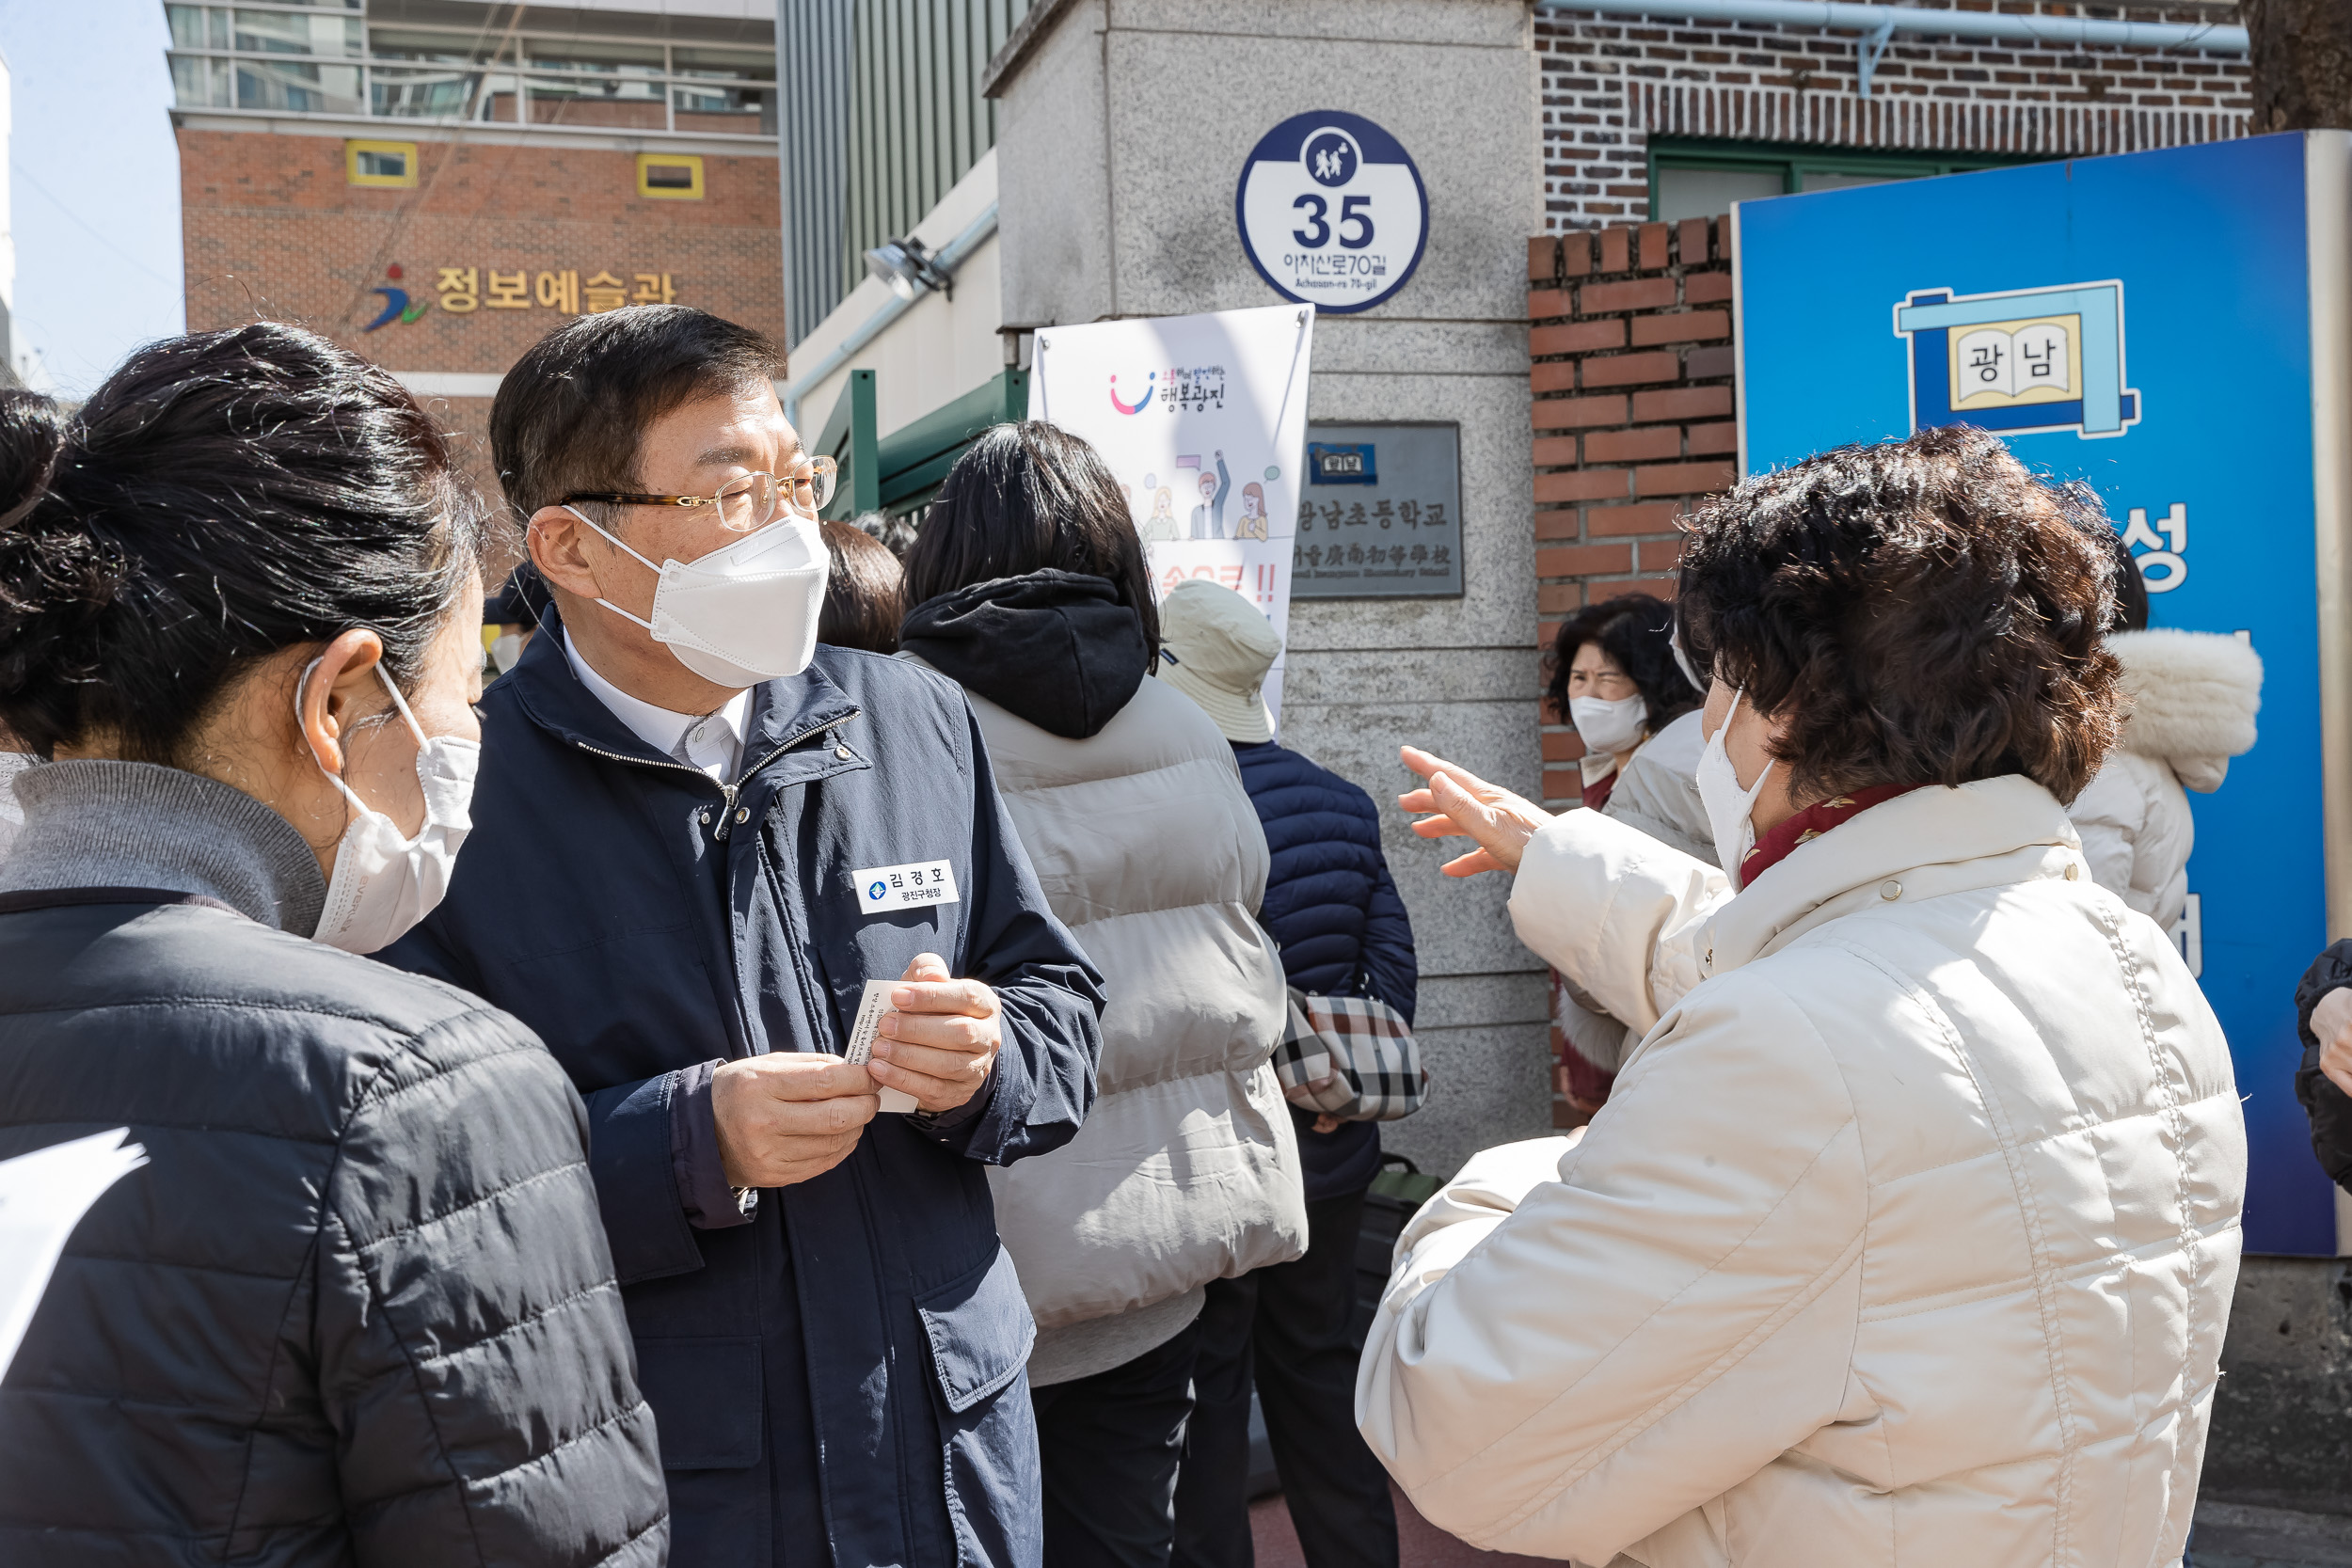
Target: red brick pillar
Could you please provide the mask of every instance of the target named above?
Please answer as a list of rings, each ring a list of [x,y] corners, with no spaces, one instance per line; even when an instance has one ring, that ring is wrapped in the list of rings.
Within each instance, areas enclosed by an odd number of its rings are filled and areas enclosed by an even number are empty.
[[[1627,591],[1670,595],[1680,543],[1676,522],[1698,498],[1725,488],[1735,477],[1737,436],[1734,416],[1730,262],[1720,220],[1695,219],[1574,232],[1529,241],[1529,261],[1537,589],[1540,636],[1547,646],[1564,613]],[[1544,796],[1556,810],[1578,802],[1580,741],[1547,704],[1543,715]]]

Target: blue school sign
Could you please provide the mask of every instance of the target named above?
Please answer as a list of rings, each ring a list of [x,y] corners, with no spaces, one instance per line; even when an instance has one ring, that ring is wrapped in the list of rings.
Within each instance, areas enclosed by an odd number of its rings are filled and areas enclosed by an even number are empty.
[[[2333,1189],[2317,1167],[2291,1080],[2299,1057],[2292,993],[2304,967],[2328,938],[2316,537],[2340,496],[2325,476],[2342,453],[2314,438],[2314,402],[2336,415],[2330,361],[2314,380],[2314,310],[2326,362],[2343,293],[2344,144],[2283,135],[1744,202],[1735,209],[1742,464],[1751,474],[1832,446],[1961,421],[2000,432],[2036,470],[2094,486],[2138,558],[2157,626],[2249,636],[2265,664],[2259,741],[2216,794],[2190,796],[2197,828],[2189,911],[2174,933],[2231,1037],[2251,1153],[2245,1239],[2249,1251],[2334,1254]]]

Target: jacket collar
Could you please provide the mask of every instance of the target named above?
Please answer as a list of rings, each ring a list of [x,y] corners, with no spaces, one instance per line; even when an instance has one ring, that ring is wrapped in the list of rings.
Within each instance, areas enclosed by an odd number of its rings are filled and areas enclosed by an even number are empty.
[[[1819,925],[1859,909],[2027,879],[2089,876],[2077,837],[2064,810],[2043,786],[2022,775],[2008,775],[1950,788],[1929,785],[1883,802],[1793,849],[1712,914],[1701,937],[1702,974],[1711,977],[1770,954]]]
[[[496,683],[498,690],[509,693],[530,721],[570,745],[618,759],[674,768],[684,767],[648,745],[581,683],[564,653],[561,617],[551,604],[540,615],[540,630],[514,670]],[[744,778],[784,746],[859,715],[860,709],[836,684],[813,665],[797,675],[764,682],[755,689],[751,714],[743,743]]]

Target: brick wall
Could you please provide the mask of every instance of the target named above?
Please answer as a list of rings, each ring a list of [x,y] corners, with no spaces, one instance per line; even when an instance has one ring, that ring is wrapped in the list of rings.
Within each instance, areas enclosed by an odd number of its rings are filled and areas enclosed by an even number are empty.
[[[1529,241],[1529,309],[1532,364],[1537,593],[1540,635],[1547,646],[1563,615],[1593,601],[1631,591],[1669,595],[1680,546],[1676,519],[1698,498],[1727,486],[1735,476],[1737,443],[1732,388],[1731,275],[1724,221],[1692,220],[1567,232]],[[1548,704],[1541,714],[1545,798],[1555,810],[1577,801],[1581,744]]]
[[[773,154],[704,154],[706,198],[695,202],[639,197],[633,153],[608,146],[505,145],[419,140],[419,184],[414,188],[354,187],[345,179],[343,142],[339,136],[179,129],[188,327],[199,331],[261,315],[304,324],[397,371],[499,372],[570,313],[536,301],[539,273],[612,274],[636,291],[636,274],[669,275],[675,298],[784,338],[778,179]],[[436,268],[458,266],[527,275],[534,288],[527,308],[454,313],[439,309]],[[486,480],[486,398],[426,399],[456,435],[478,476]],[[377,286],[400,287],[425,309],[418,319],[362,333],[385,304]]]
[[[1654,135],[1801,143],[1884,150],[2087,155],[2244,135],[2250,104],[2246,57],[2187,50],[2044,47],[1907,34],[1896,36],[1875,68],[1871,99],[1860,98],[1855,34],[1811,28],[1546,12],[1537,13],[1534,35],[1542,76],[1546,224],[1555,232],[1647,217],[1647,141]],[[2233,24],[2239,20],[2232,4],[2189,3],[2128,8],[2128,20]],[[2072,13],[2072,5],[2036,3],[1999,9]],[[1990,10],[1986,0],[1964,0],[1963,9]],[[1930,0],[1921,9],[1952,8],[1949,0]]]

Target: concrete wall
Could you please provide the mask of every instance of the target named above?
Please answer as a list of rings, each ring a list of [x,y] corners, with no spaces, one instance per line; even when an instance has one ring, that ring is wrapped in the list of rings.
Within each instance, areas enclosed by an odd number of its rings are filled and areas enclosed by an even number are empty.
[[[997,78],[1004,322],[1040,325],[1259,306],[1279,301],[1248,263],[1234,223],[1234,191],[1248,150],[1274,123],[1311,108],[1352,110],[1393,132],[1420,166],[1430,202],[1429,244],[1412,282],[1374,311],[1318,320],[1308,413],[1317,420],[1457,420],[1461,437],[1466,596],[1458,600],[1300,601],[1292,610],[1283,739],[1389,801],[1409,783],[1395,750],[1411,740],[1530,796],[1540,789],[1534,698],[1538,690],[1524,262],[1527,234],[1541,230],[1535,64],[1522,0],[1078,0],[1043,6],[1032,38],[1016,41]],[[1486,1144],[1545,1133],[1550,1123],[1543,969],[1512,937],[1500,878],[1459,883],[1438,873],[1449,852],[1413,837],[1390,815],[1386,847],[1415,924],[1423,979],[1418,1025],[1436,1084],[1428,1108],[1383,1132],[1388,1146],[1441,1173]]]

